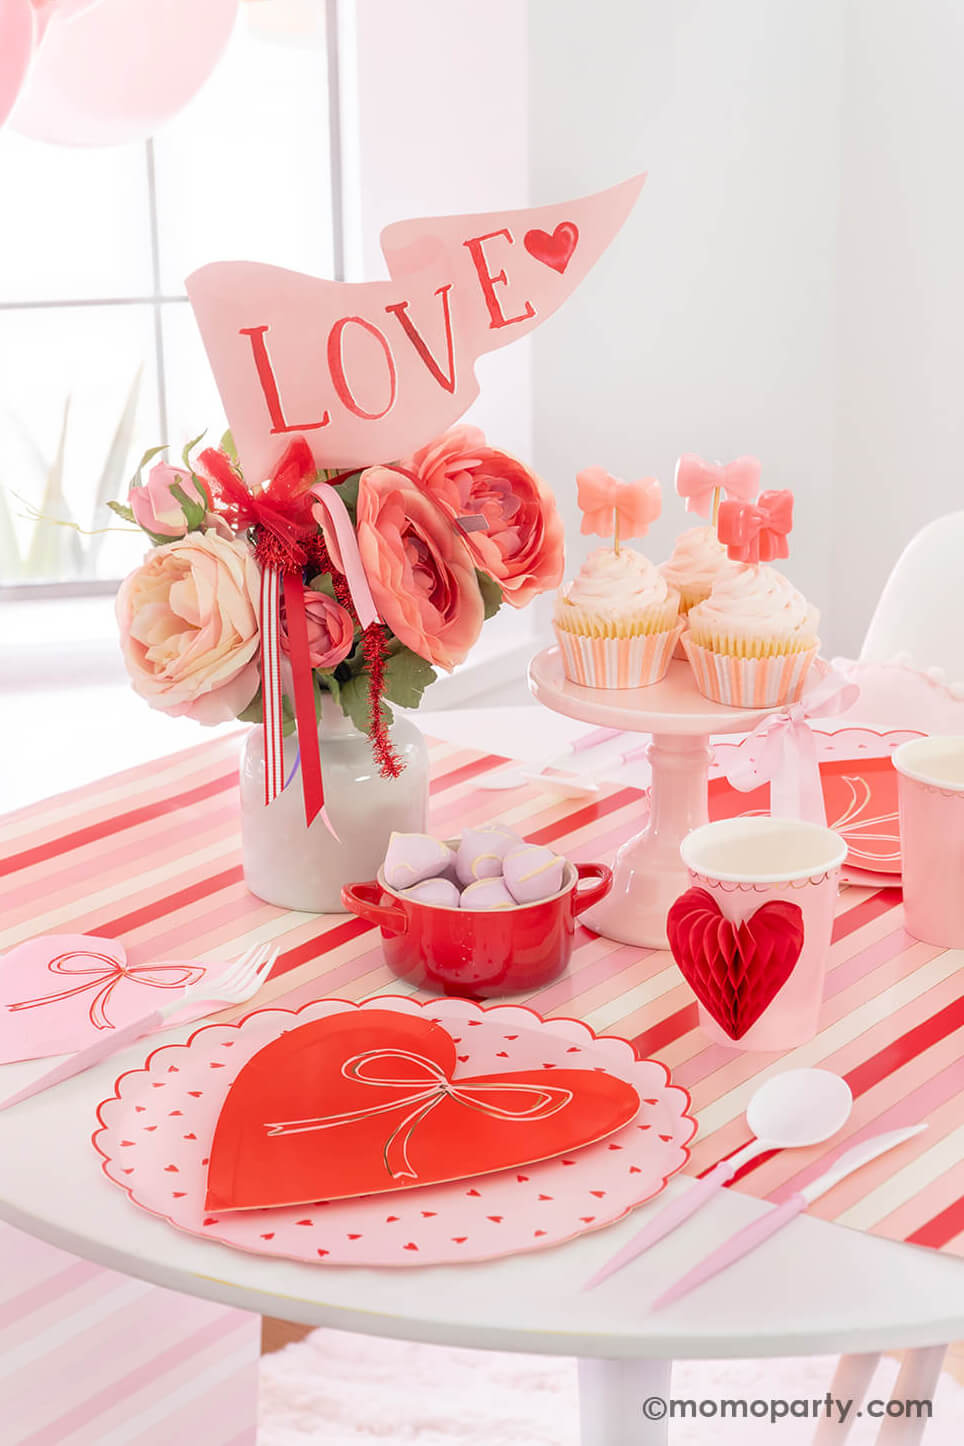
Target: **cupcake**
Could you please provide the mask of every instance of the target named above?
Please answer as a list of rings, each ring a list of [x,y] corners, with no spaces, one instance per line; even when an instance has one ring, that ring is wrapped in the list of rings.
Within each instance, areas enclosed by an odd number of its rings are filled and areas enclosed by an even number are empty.
[[[785,577],[769,565],[736,563],[720,575],[707,599],[691,607],[683,645],[701,692],[715,702],[739,707],[769,707],[799,699],[807,674],[819,650],[819,613]]]
[[[687,529],[677,539],[671,557],[660,566],[660,571],[671,587],[680,594],[680,614],[685,616],[693,606],[707,599],[717,579],[731,566],[726,549],[718,539],[714,525]]]
[[[665,674],[683,625],[679,622],[679,596],[651,561],[632,549],[597,548],[588,558],[577,576],[557,597],[553,622],[567,678],[576,683],[597,688],[634,688],[658,682]]]

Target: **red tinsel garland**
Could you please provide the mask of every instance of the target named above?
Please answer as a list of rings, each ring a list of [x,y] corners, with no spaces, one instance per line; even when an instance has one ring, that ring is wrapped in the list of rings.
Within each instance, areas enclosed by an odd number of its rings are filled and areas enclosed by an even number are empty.
[[[382,624],[374,623],[363,634],[363,654],[368,672],[370,719],[370,736],[373,752],[382,777],[398,778],[405,767],[393,748],[381,710],[381,701],[384,690],[384,672],[386,652],[386,630]]]

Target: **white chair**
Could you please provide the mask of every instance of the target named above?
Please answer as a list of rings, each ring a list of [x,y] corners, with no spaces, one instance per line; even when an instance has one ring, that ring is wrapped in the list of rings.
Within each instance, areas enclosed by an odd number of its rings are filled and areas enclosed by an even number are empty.
[[[837,660],[860,686],[862,694],[846,717],[882,729],[913,729],[925,733],[964,733],[964,511],[946,515],[927,525],[912,538],[897,561],[880,595],[857,661]]]

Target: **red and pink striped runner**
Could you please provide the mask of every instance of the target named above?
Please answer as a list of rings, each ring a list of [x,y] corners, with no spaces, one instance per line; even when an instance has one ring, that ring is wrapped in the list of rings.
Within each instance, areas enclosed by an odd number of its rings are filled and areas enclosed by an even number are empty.
[[[793,1065],[822,1065],[845,1074],[857,1099],[847,1138],[927,1118],[928,1131],[845,1182],[811,1208],[814,1214],[875,1233],[964,1255],[964,1133],[958,1102],[964,1085],[964,954],[919,943],[904,932],[899,890],[848,888],[841,894],[821,1031],[813,1042],[783,1057],[739,1053],[711,1044],[698,1028],[692,996],[667,953],[619,945],[580,929],[571,968],[564,978],[524,998],[542,1013],[577,1016],[597,1030],[632,1038],[641,1053],[660,1058],[691,1092],[700,1126],[689,1170],[700,1173],[747,1141],[744,1107],[762,1077]],[[295,1007],[322,995],[358,1000],[377,993],[411,993],[384,966],[376,932],[357,918],[289,913],[257,901],[244,887],[240,860],[236,787],[237,739],[227,737],[11,814],[3,823],[0,863],[0,951],[38,933],[72,931],[122,937],[133,963],[170,957],[233,957],[253,941],[278,940],[284,952],[258,1002]],[[616,786],[591,801],[564,799],[535,783],[509,794],[478,790],[477,778],[504,760],[443,743],[433,744],[432,828],[443,834],[496,818],[578,860],[605,859],[640,826],[640,794]],[[734,1188],[778,1201],[819,1173],[834,1145],[772,1155],[747,1168]]]

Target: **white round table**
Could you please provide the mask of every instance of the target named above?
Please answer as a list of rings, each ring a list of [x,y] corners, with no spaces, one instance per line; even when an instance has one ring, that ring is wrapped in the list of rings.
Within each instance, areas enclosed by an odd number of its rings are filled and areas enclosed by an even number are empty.
[[[731,1191],[633,1264],[588,1294],[580,1286],[642,1223],[652,1205],[607,1230],[550,1250],[474,1266],[384,1270],[323,1268],[255,1257],[181,1234],[133,1206],[104,1177],[90,1141],[96,1107],[123,1068],[141,1063],[145,1046],[137,1045],[85,1075],[0,1114],[0,1219],[96,1263],[173,1289],[267,1315],[350,1331],[451,1345],[580,1357],[584,1446],[650,1446],[667,1441],[666,1422],[644,1419],[640,1404],[648,1397],[668,1398],[671,1358],[756,1357],[942,1346],[964,1334],[964,1262],[803,1217],[734,1268],[659,1314],[649,1314],[644,1304],[700,1253],[770,1206]],[[425,730],[458,742],[495,747],[500,736],[513,736],[522,755],[537,758],[547,743],[543,713],[536,707],[434,715]],[[3,1094],[15,1090],[43,1068],[43,1061],[3,1068]],[[678,1177],[668,1188],[668,1196],[692,1188],[692,1182]],[[941,1350],[916,1357],[938,1368]],[[188,1028],[168,1031],[168,1040],[186,1039]]]

